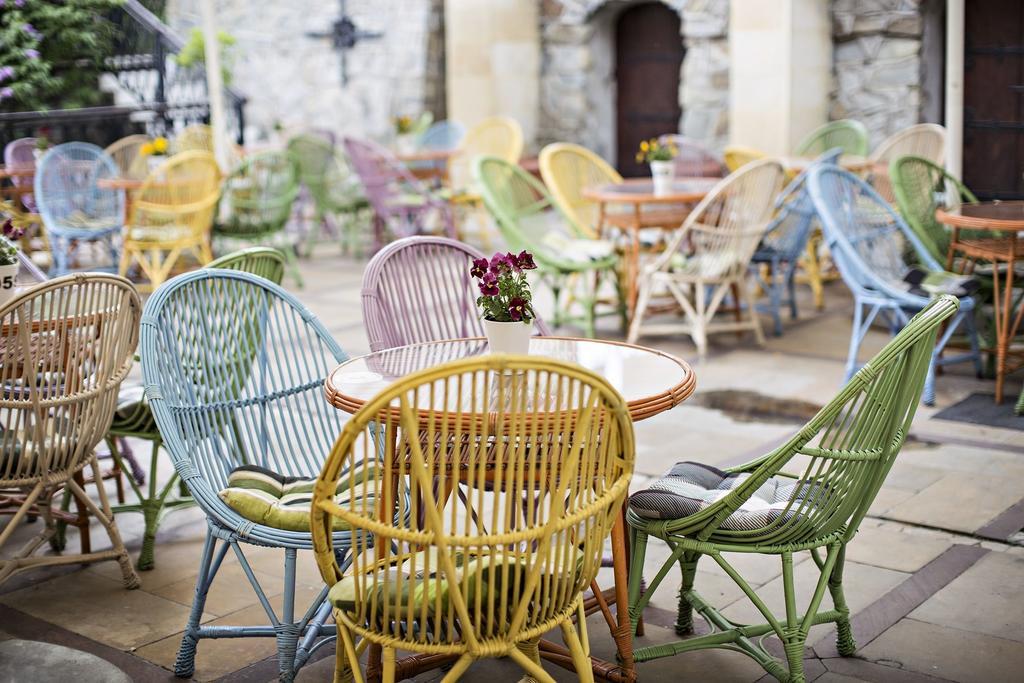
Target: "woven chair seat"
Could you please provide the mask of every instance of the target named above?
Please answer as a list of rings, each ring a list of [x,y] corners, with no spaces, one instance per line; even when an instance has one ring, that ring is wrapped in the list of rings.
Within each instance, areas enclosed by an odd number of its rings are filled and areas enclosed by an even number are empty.
[[[749,478],[750,473],[729,473],[708,465],[692,462],[676,463],[668,473],[647,488],[631,495],[629,502],[630,509],[639,516],[650,519],[680,519],[694,515],[723,498]],[[788,518],[809,515],[828,500],[823,487],[809,486],[798,487],[798,481],[786,477],[774,476],[765,481],[746,501],[721,524],[720,529],[734,531],[751,531],[765,528],[782,517]],[[817,499],[807,506],[800,504],[807,498]]]
[[[284,476],[263,467],[252,465],[243,465],[232,471],[228,478],[228,486],[219,492],[220,498],[236,512],[246,519],[273,528],[289,531],[310,531],[310,513],[315,477],[298,477]],[[335,503],[361,509],[374,509],[375,501],[373,496],[352,498],[351,489],[355,483],[362,490],[364,477],[368,477],[370,493],[375,493],[377,473],[376,468],[359,467],[347,474],[343,474],[336,488]],[[349,525],[339,518],[333,518],[335,531],[349,530]]]
[[[146,243],[171,243],[191,238],[197,235],[196,231],[191,227],[186,225],[168,223],[163,225],[131,226],[127,229],[128,237],[134,241]]]

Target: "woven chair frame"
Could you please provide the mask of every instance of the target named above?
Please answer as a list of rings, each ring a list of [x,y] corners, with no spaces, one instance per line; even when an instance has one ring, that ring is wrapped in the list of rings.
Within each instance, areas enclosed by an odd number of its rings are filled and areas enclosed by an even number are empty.
[[[939,328],[957,313],[958,301],[947,296],[934,300],[849,381],[836,397],[785,443],[769,453],[728,472],[749,475],[736,488],[691,516],[675,520],[650,520],[627,510],[627,518],[633,534],[630,585],[630,614],[634,627],[657,587],[673,567],[679,567],[683,577],[675,632],[681,635],[692,634],[694,608],[710,624],[712,633],[667,644],[642,648],[633,653],[638,662],[700,649],[719,647],[741,651],[759,662],[769,674],[781,681],[804,681],[803,660],[806,640],[812,625],[836,623],[838,652],[845,657],[857,650],[842,584],[846,545],[852,540],[902,447],[918,405]],[[699,559],[709,555],[733,580],[766,620],[763,624],[738,625],[716,609],[693,588]],[[723,555],[728,552],[780,555],[786,615],[776,617],[759,594]],[[785,508],[760,527],[740,531],[722,529],[723,523],[773,477],[789,480],[804,497],[793,496]],[[797,610],[793,554],[809,550],[820,574],[803,614]],[[641,583],[641,573],[650,536],[664,540],[672,551],[645,589]],[[760,641],[771,634],[781,640],[788,666],[776,659]],[[819,611],[826,589],[831,595],[833,608]],[[797,469],[798,475],[782,472],[786,466]]]
[[[907,324],[912,314],[928,305],[930,298],[905,291],[894,280],[902,277],[906,267],[905,254],[909,252],[920,266],[929,271],[940,272],[945,269],[932,257],[917,235],[884,199],[875,192],[866,181],[836,166],[819,165],[810,172],[808,186],[828,244],[841,276],[854,295],[854,316],[846,368],[846,379],[850,378],[858,368],[857,358],[862,341],[877,318],[887,319],[894,333]],[[959,310],[939,336],[924,386],[923,399],[927,405],[934,405],[936,367],[971,360],[979,377],[982,370],[975,323],[976,301],[968,296],[960,299]],[[957,329],[966,334],[970,348],[967,353],[943,357],[942,352]]]
[[[192,124],[185,127],[172,141],[173,150],[175,154],[187,152],[207,152],[212,154],[214,150],[214,135],[212,127],[206,124]]]
[[[39,284],[0,308],[0,387],[0,491],[15,492],[17,509],[0,533],[1,548],[29,513],[44,518],[43,529],[12,556],[0,560],[0,583],[19,571],[41,566],[66,565],[116,559],[120,565],[125,586],[136,589],[139,583],[115,523],[94,449],[108,429],[115,409],[119,387],[129,371],[138,341],[141,303],[132,283],[113,275],[76,274]],[[56,518],[62,516],[53,508],[53,496],[60,488],[65,490],[105,528],[113,547],[108,550],[68,555],[35,556],[36,549],[56,536]],[[76,476],[88,467],[97,485],[99,503],[92,501]]]
[[[946,133],[944,126],[932,123],[924,123],[911,126],[894,134],[882,142],[871,154],[869,158],[872,168],[869,179],[876,192],[890,203],[896,203],[891,172],[891,163],[902,156],[914,156],[923,158],[938,166],[942,165],[945,153]]]
[[[483,253],[468,244],[441,237],[414,236],[393,242],[377,253],[365,267],[362,285],[362,313],[371,351],[377,351],[416,343],[485,336],[482,319],[476,304],[478,292],[469,274],[473,260],[486,258]],[[539,318],[534,323],[537,334],[549,335],[550,331]]]
[[[753,332],[758,343],[763,344],[764,338],[747,281],[751,259],[771,220],[773,203],[785,180],[785,171],[777,161],[766,159],[747,164],[718,183],[688,215],[681,227],[670,237],[665,251],[647,266],[638,281],[638,298],[627,340],[633,344],[643,333],[662,334],[685,333],[692,338],[701,356],[706,354],[708,333],[749,330]],[[644,320],[652,298],[666,289],[683,311],[684,321],[658,324],[645,324]],[[727,322],[714,319],[730,292],[735,300],[737,319]]]
[[[14,139],[4,147],[4,163],[7,168],[13,170],[34,170],[36,166],[36,161],[34,152],[38,138],[32,137]],[[29,193],[20,195],[20,200],[25,209],[30,213],[37,213],[37,206],[33,194]],[[32,184],[32,179],[23,177],[12,177],[10,180],[14,188]]]
[[[323,379],[346,356],[318,319],[279,286],[254,274],[236,271],[205,269],[179,276],[161,288],[148,300],[142,322],[141,353],[146,395],[176,470],[207,517],[208,527],[193,604],[175,665],[176,676],[192,676],[198,641],[209,638],[268,637],[277,640],[280,680],[291,681],[322,637],[334,633],[324,622],[331,616],[324,588],[304,612],[296,612],[296,552],[312,548],[311,533],[272,528],[243,518],[218,496],[233,468],[244,463],[260,465],[285,476],[315,477],[343,424],[343,416],[323,399]],[[202,625],[207,593],[229,549],[233,551],[267,615],[267,624],[247,626]],[[273,609],[245,554],[248,546],[280,547],[284,554],[285,598],[279,614]],[[352,541],[349,532],[337,532],[333,544],[342,556]]]
[[[107,146],[103,151],[113,159],[119,168],[121,177],[144,180],[148,172],[146,157],[141,154],[141,147],[151,141],[150,136],[139,134],[123,137]]]
[[[554,143],[543,147],[539,157],[539,165],[542,178],[557,205],[587,237],[596,238],[600,237],[599,212],[598,204],[585,198],[582,193],[586,187],[601,184],[618,184],[623,182],[622,176],[607,162],[595,153],[583,146],[570,143]]]
[[[844,154],[860,156],[867,156],[869,151],[869,136],[866,127],[860,122],[850,119],[843,119],[827,123],[812,131],[797,145],[796,152],[797,156],[821,155],[836,147],[841,148]]]
[[[623,399],[603,378],[572,364],[526,356],[491,355],[442,365],[407,376],[381,392],[348,421],[316,484],[312,517],[316,557],[323,577],[330,586],[349,575],[356,584],[351,608],[334,607],[339,634],[335,680],[361,680],[354,635],[384,648],[384,681],[395,680],[395,650],[457,657],[445,680],[455,680],[479,658],[510,656],[537,680],[552,681],[539,665],[538,640],[547,631],[560,626],[581,680],[592,680],[585,630],[578,631],[571,622],[581,611],[582,597],[601,565],[603,547],[627,491],[635,457],[632,424]],[[351,566],[343,571],[328,533],[337,519],[354,529]],[[340,477],[369,461],[377,464],[352,478],[349,503],[335,501]],[[420,408],[448,395],[443,411]]]

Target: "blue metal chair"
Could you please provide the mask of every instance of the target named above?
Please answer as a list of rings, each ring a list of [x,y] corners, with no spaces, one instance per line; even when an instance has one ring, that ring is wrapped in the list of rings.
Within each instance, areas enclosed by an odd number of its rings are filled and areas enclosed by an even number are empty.
[[[182,275],[160,287],[147,303],[143,317],[140,348],[145,391],[168,453],[197,504],[207,515],[208,529],[192,608],[175,664],[175,675],[186,678],[193,673],[197,643],[204,638],[271,637],[277,640],[280,681],[292,681],[323,635],[334,635],[334,625],[324,625],[331,613],[326,586],[305,612],[295,612],[296,552],[312,548],[311,532],[283,530],[245,519],[219,497],[233,469],[246,463],[263,467],[283,476],[315,478],[343,426],[343,416],[323,398],[324,377],[346,356],[319,320],[281,287],[256,275],[236,271],[205,269]],[[270,621],[256,626],[201,626],[207,593],[229,549],[234,552]],[[282,613],[276,615],[245,554],[249,545],[283,549],[285,584]],[[333,536],[340,566],[347,566],[351,534],[339,531]]]
[[[818,165],[810,171],[808,186],[815,210],[822,223],[825,237],[842,278],[854,294],[855,302],[853,325],[846,367],[846,381],[858,370],[857,357],[860,345],[875,319],[881,314],[887,319],[894,334],[904,327],[912,316],[929,304],[933,297],[910,292],[905,279],[910,268],[904,257],[913,252],[917,265],[934,273],[942,273],[943,269],[894,209],[862,179],[834,165]],[[974,318],[977,302],[970,296],[959,296],[959,311],[948,322],[933,351],[924,390],[923,399],[926,405],[933,405],[935,398],[935,370],[937,366],[972,360],[980,377],[982,369]],[[943,358],[942,353],[953,334],[961,327],[971,347],[969,353]]]
[[[88,243],[100,242],[105,244],[111,259],[111,268],[99,268],[90,264],[89,270],[116,270],[119,260],[119,245],[118,238],[123,226],[125,200],[123,191],[102,189],[97,186],[99,180],[118,178],[119,170],[113,159],[97,146],[89,143],[73,142],[55,146],[43,156],[37,167],[34,182],[34,197],[47,232],[53,254],[52,277],[69,273],[73,251]]]
[[[465,126],[457,121],[443,120],[431,125],[418,140],[418,147],[422,150],[454,150],[459,146],[466,133]],[[442,170],[446,163],[442,161],[416,161],[407,164],[410,169],[420,170],[429,169]]]
[[[777,337],[783,333],[780,311],[783,305],[789,305],[791,318],[795,320],[798,314],[795,292],[795,273],[799,260],[806,249],[816,214],[806,187],[809,166],[785,187],[776,201],[776,214],[751,261],[751,272],[761,288],[768,296],[768,304],[758,308],[769,313],[774,320],[774,333]],[[843,151],[837,148],[825,153],[815,160],[815,164],[836,164]]]

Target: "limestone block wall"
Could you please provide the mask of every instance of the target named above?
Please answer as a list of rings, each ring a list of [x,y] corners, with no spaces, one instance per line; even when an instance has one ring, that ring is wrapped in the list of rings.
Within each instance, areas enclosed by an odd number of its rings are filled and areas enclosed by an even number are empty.
[[[232,84],[250,99],[246,109],[247,140],[266,138],[277,120],[287,128],[311,127],[383,139],[390,135],[392,116],[431,110],[437,118],[445,117],[444,70],[443,0],[348,0],[348,12],[359,29],[382,33],[379,38],[361,40],[347,55],[349,84],[342,89],[339,54],[331,46],[330,39],[306,36],[307,32],[328,32],[340,13],[337,0],[295,0],[254,3],[250,0],[215,0],[217,26],[237,38]],[[200,23],[199,0],[168,0],[167,22],[183,36]]]
[[[613,143],[614,127],[614,104],[608,104],[614,90],[607,85],[609,64],[615,61],[607,52],[610,38],[603,34],[610,30],[608,18],[633,0],[541,0],[541,42],[542,50],[538,146],[554,141],[571,141],[585,144],[608,156]],[[680,130],[686,135],[718,147],[725,144],[728,131],[729,59],[728,40],[729,0],[662,0],[681,15],[681,38],[687,50],[682,64],[679,97],[682,110]]]

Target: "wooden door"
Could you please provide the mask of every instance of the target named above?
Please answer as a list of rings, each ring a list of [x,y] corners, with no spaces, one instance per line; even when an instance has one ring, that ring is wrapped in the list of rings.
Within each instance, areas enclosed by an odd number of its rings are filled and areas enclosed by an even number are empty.
[[[617,134],[617,167],[624,176],[648,175],[650,170],[634,161],[640,141],[664,134],[677,132],[681,113],[679,101],[680,69],[684,54],[678,14],[660,2],[650,2],[629,7],[618,18],[616,28]]]
[[[964,125],[963,180],[981,199],[1024,199],[1024,4],[1019,0],[975,0],[967,3],[965,37]]]

